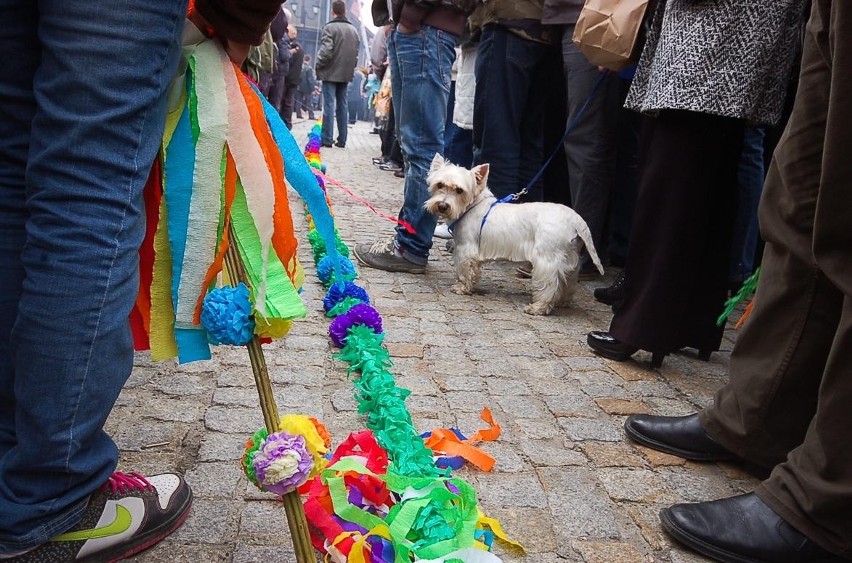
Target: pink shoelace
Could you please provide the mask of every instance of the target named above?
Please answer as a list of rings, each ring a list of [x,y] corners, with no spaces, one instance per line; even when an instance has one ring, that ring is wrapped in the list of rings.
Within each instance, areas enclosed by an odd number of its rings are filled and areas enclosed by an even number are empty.
[[[116,471],[110,476],[108,480],[102,487],[111,494],[123,494],[135,491],[152,491],[155,489],[146,478],[137,472],[127,473]]]

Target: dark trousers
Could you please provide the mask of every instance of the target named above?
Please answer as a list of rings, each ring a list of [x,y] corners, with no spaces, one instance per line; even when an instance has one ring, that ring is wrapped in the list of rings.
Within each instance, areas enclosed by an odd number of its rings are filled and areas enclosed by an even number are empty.
[[[558,52],[555,47],[527,40],[496,24],[484,27],[478,49],[475,70],[477,85],[475,94],[473,124],[474,164],[490,163],[489,188],[498,197],[515,193],[524,188],[543,164],[544,96],[541,92],[557,74]],[[525,199],[529,201],[543,200],[543,189],[539,180]]]
[[[288,129],[292,129],[292,120],[295,107],[295,103],[297,92],[297,85],[290,85],[286,85],[283,97],[280,114],[284,122]]]
[[[759,223],[766,245],[754,310],[742,329],[730,361],[730,382],[717,393],[714,406],[702,411],[701,420],[711,437],[744,459],[773,469],[771,476],[758,487],[756,494],[791,525],[828,550],[852,559],[852,349],[852,159],[848,153],[852,143],[852,77],[852,4],[841,1],[815,0],[806,34],[799,89],[790,121],[776,150],[760,204]]]
[[[400,165],[403,165],[403,155],[397,138],[395,133],[396,121],[393,100],[391,100],[388,114],[387,123],[380,133],[381,143],[381,153],[384,158]]]
[[[722,310],[726,297],[733,225],[737,208],[737,171],[744,127],[742,120],[695,112],[666,110],[645,123],[642,135],[639,188],[626,265],[625,301],[613,318],[610,331],[617,339],[649,351],[667,353],[686,346],[706,351],[718,350],[723,330],[716,326],[716,319]]]

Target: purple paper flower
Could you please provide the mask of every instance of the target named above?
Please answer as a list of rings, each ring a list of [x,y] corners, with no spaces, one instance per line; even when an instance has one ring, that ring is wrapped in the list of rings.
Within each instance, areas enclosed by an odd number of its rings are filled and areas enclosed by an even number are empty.
[[[350,328],[356,325],[364,325],[372,329],[378,334],[383,331],[382,323],[382,319],[379,313],[376,309],[369,305],[362,303],[354,306],[345,313],[336,317],[329,325],[329,334],[335,346],[341,349],[344,345]]]
[[[252,462],[256,477],[261,489],[280,495],[283,495],[294,490],[307,480],[313,467],[313,459],[303,436],[290,434],[285,432],[278,432],[269,435],[263,442],[254,457]]]

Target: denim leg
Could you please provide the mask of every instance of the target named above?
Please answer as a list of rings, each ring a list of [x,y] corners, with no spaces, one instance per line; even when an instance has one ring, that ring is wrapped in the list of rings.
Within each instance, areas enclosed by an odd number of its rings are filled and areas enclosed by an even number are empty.
[[[477,83],[474,100],[474,160],[475,164],[490,163],[489,188],[499,197],[521,191],[543,163],[543,110],[539,96],[532,95],[547,84],[541,79],[541,66],[546,63],[551,47],[523,39],[497,24],[484,27],[478,50],[475,71]]]
[[[572,207],[588,224],[598,255],[605,256],[604,232],[613,184],[617,145],[618,114],[621,104],[617,94],[618,78],[612,73],[598,89],[575,129],[567,136],[565,143]],[[587,101],[600,77],[600,70],[589,62],[572,41],[574,26],[570,25],[565,28],[562,43],[563,64],[567,96],[568,122],[572,121]],[[584,263],[590,259],[584,255]]]
[[[81,0],[44,0],[33,10],[27,0],[0,3],[0,47],[8,66],[0,76],[0,213],[0,275],[3,292],[0,319],[3,413],[14,412],[14,443],[0,457],[0,554],[38,545],[75,524],[80,518],[88,496],[107,479],[117,464],[118,450],[102,427],[132,368],[133,350],[128,318],[138,290],[138,248],[144,232],[141,191],[162,138],[168,85],[176,70],[186,2],[160,3],[135,0],[115,0],[106,11],[99,4]],[[7,301],[6,288],[20,299]]]
[[[415,263],[426,264],[437,219],[422,207],[428,196],[426,177],[434,154],[443,152],[444,125],[451,78],[450,72],[455,56],[456,36],[424,24],[418,33],[406,34],[394,31],[388,39],[388,50],[392,76],[400,78],[392,82],[394,106],[398,138],[404,157],[405,171],[404,201],[398,217],[411,224],[417,232],[410,234],[398,225],[396,239],[398,248],[406,258]]]
[[[25,242],[25,227],[27,216],[25,201],[25,173],[27,156],[29,151],[29,127],[36,110],[35,98],[32,92],[32,80],[41,58],[36,34],[38,11],[35,3],[21,1],[15,6],[0,5],[0,49],[5,53],[4,70],[0,77],[0,160],[3,164],[0,168],[0,459],[15,445],[14,374],[10,346],[10,336],[17,314],[24,274],[21,255]]]
[[[325,81],[322,83],[323,117],[321,139],[322,144],[329,145],[333,144],[336,93],[336,83]]]
[[[348,83],[336,83],[337,113],[336,113],[338,132],[338,143],[342,145],[346,144],[348,132],[348,109],[349,105],[347,88]]]
[[[737,283],[742,282],[753,273],[755,257],[759,235],[757,212],[764,181],[764,171],[763,146],[765,131],[762,127],[747,127],[744,134],[743,149],[738,170],[739,198],[737,219],[734,228],[734,236],[729,277],[729,281]]]

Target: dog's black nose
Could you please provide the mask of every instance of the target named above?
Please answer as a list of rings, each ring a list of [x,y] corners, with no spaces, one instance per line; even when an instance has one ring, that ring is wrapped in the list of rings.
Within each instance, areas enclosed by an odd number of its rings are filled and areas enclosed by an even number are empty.
[[[448,204],[444,202],[439,202],[436,206],[437,210],[442,213],[446,212],[449,208]]]

